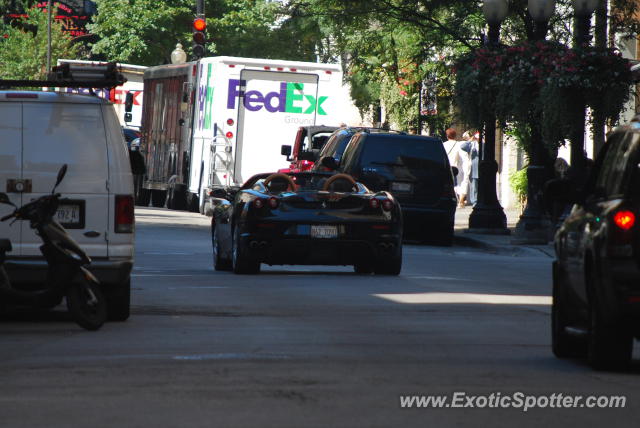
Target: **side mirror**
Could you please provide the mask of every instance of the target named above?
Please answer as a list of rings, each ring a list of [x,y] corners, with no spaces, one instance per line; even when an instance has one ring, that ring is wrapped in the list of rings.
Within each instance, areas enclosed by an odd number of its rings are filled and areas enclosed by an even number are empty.
[[[292,147],[289,145],[282,145],[281,148],[281,155],[285,156],[287,157],[287,161],[288,161],[292,160],[290,158],[292,151]]]
[[[339,164],[338,163],[333,157],[329,156],[326,156],[321,159],[321,165],[330,170],[334,171],[338,169],[339,168]]]
[[[311,151],[304,151],[299,153],[298,158],[300,160],[311,161],[315,162],[317,157],[316,153],[315,153]]]
[[[131,92],[127,92],[125,98],[125,112],[130,113],[132,110],[133,103],[134,99],[134,94]]]
[[[209,195],[212,197],[219,199],[227,199],[229,195],[228,194],[226,190],[222,188],[215,188],[210,191]]]
[[[4,204],[8,205],[15,206],[10,200],[7,194],[5,193],[0,193],[0,204]]]
[[[459,171],[459,169],[457,167],[453,166],[451,168],[453,176],[456,177],[458,175]]]
[[[125,112],[124,119],[125,123],[128,123],[132,121],[132,112],[131,114],[133,103],[134,97],[133,93],[129,92],[127,92],[125,98]]]
[[[58,170],[57,178],[52,192],[53,194],[55,190],[64,178],[66,174],[68,168],[67,164],[63,164],[59,171]]]

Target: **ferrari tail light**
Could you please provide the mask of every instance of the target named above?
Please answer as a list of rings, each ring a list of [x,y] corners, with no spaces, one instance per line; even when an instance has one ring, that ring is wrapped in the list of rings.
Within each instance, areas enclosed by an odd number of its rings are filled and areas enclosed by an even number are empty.
[[[635,222],[635,214],[631,211],[623,210],[616,213],[613,218],[614,222],[620,229],[625,230],[630,230],[634,226]]]
[[[382,207],[384,211],[391,211],[393,208],[393,203],[392,201],[388,199],[384,199],[383,201],[382,199]]]
[[[269,200],[269,204],[270,208],[275,209],[279,206],[279,201],[277,198],[273,197],[272,196]]]
[[[369,204],[372,209],[378,209],[380,205],[379,201],[377,199],[373,198],[374,199],[370,199]]]
[[[256,199],[255,199],[252,204],[253,204],[253,207],[257,209],[261,209],[265,204],[263,199],[258,199],[260,198]]]

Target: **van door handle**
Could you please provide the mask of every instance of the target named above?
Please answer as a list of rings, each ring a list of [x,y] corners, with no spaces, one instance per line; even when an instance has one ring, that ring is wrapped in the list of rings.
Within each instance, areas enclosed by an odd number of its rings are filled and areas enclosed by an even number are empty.
[[[87,237],[94,238],[101,236],[100,235],[100,233],[96,231],[88,231],[83,234]]]

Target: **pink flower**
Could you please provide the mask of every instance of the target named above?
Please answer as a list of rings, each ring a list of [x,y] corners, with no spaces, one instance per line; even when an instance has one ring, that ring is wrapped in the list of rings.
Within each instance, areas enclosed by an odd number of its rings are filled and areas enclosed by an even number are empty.
[[[401,90],[400,93],[402,96],[407,96],[407,92],[405,90]]]

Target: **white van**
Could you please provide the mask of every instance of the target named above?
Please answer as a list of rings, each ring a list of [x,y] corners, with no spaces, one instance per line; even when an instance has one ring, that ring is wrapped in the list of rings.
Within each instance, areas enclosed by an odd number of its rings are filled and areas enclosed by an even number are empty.
[[[58,219],[92,259],[90,270],[101,280],[108,303],[109,319],[124,320],[129,317],[130,288],[130,275],[133,263],[134,245],[133,185],[128,154],[119,122],[111,103],[95,96],[47,92],[0,90],[0,191],[6,192],[13,203],[19,206],[52,190],[60,165],[68,164],[67,174],[57,190],[64,197],[58,212]],[[38,248],[42,243],[26,222],[18,221],[11,225],[7,222],[0,223],[0,238],[10,238],[14,250],[9,253],[6,266],[12,280],[19,284],[41,282],[45,280],[46,264]],[[0,216],[9,214],[11,207],[1,205]]]

